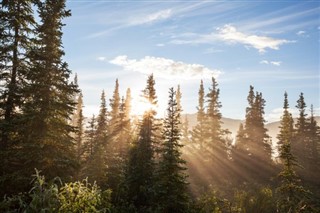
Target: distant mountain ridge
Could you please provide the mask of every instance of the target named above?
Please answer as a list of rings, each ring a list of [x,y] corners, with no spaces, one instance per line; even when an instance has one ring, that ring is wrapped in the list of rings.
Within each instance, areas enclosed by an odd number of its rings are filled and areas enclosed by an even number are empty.
[[[236,135],[239,128],[240,123],[244,122],[244,120],[228,118],[223,117],[222,119],[223,125],[222,123],[222,128],[227,129],[232,133],[232,137],[235,138]],[[272,139],[274,145],[276,142],[276,137],[279,132],[280,121],[274,121],[276,122],[271,122],[266,124],[265,126],[268,130],[268,134]],[[197,123],[197,114],[195,113],[193,114],[183,114],[182,117],[182,122],[184,122],[185,118],[185,116],[187,116],[189,124],[189,130],[193,130],[192,129]],[[318,127],[320,123],[320,116],[315,116],[315,120],[317,121]],[[297,119],[295,117],[294,121],[296,122]]]

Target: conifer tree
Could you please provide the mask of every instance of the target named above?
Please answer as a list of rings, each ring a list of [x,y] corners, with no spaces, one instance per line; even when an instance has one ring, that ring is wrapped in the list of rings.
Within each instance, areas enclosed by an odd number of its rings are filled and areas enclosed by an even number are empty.
[[[183,145],[189,145],[190,141],[189,134],[189,122],[188,117],[186,114],[184,117],[184,121],[182,125],[182,136],[181,140]]]
[[[131,104],[132,99],[131,95],[131,91],[129,87],[126,91],[125,106],[124,104],[125,113],[125,117],[128,119],[130,119],[131,107],[132,107]]]
[[[106,156],[107,158],[106,148],[108,141],[108,134],[107,130],[108,126],[107,113],[108,113],[106,105],[106,100],[105,93],[103,90],[101,96],[101,101],[99,114],[97,118],[97,125],[94,131],[95,133],[94,138],[94,142],[90,144],[92,152],[88,158],[86,162],[85,169],[84,173],[89,176],[89,181],[93,182],[96,181],[99,186],[104,189],[107,187],[107,169]],[[93,127],[93,121],[89,124]]]
[[[24,90],[25,94],[25,102],[22,108],[24,122],[22,132],[23,137],[22,150],[25,154],[22,159],[23,164],[21,169],[25,172],[26,177],[30,177],[34,168],[41,170],[49,179],[58,176],[64,179],[70,179],[78,167],[76,160],[74,145],[74,139],[70,136],[74,129],[70,124],[70,118],[73,112],[75,105],[73,96],[78,90],[75,85],[69,82],[71,72],[68,68],[67,63],[62,60],[64,53],[62,46],[62,19],[71,15],[69,10],[65,10],[65,0],[56,1],[52,0],[38,1],[38,12],[41,22],[36,30],[37,36],[34,40],[35,44],[29,52],[31,67],[27,75],[28,83]]]
[[[244,143],[242,141],[244,140],[245,136],[244,127],[243,123],[240,123],[239,128],[237,132],[236,139],[236,145]]]
[[[181,101],[182,95],[182,94],[180,90],[180,85],[178,85],[176,92],[176,98],[177,106],[180,111],[182,111]]]
[[[300,184],[300,180],[295,172],[294,167],[298,165],[296,159],[291,152],[291,144],[293,137],[293,120],[288,110],[289,108],[287,97],[287,93],[285,93],[284,107],[283,115],[281,119],[280,132],[277,137],[278,139],[279,156],[283,165],[283,169],[278,175],[281,181],[281,185],[277,189],[278,197],[277,204],[279,212],[305,212],[309,212],[307,204],[306,206],[308,192]]]
[[[36,23],[33,14],[33,0],[18,0],[14,1],[6,0],[0,1],[0,77],[1,81],[0,90],[0,159],[2,159],[0,163],[0,187],[1,189],[0,196],[18,189],[18,186],[13,183],[17,178],[22,176],[17,165],[21,154],[16,148],[21,139],[19,131],[21,126],[21,108],[23,104],[24,88],[26,84],[26,76],[30,69],[29,62],[30,58],[27,54],[32,43],[32,38],[34,35],[34,27]]]
[[[119,96],[119,87],[118,80],[116,80],[115,91],[114,89],[113,97],[110,101],[111,110],[110,115],[110,131],[109,142],[107,148],[107,158],[108,170],[107,168],[108,176],[108,186],[114,191],[113,198],[114,200],[118,193],[120,183],[124,182],[123,181],[124,175],[124,168],[127,161],[127,152],[129,147],[129,143],[131,138],[130,125],[130,117],[129,119],[130,112],[126,110],[126,106],[130,107],[130,90],[128,91],[127,96],[127,102],[122,96],[121,102]]]
[[[277,142],[279,153],[281,153],[282,146],[284,141],[286,141],[290,143],[292,143],[293,137],[294,136],[293,119],[291,114],[289,111],[288,97],[287,92],[285,92],[284,97],[284,103],[283,110],[284,108],[283,114],[281,118],[280,125],[279,129],[280,129],[278,136],[277,135],[278,143]]]
[[[210,89],[209,87],[209,93],[206,95],[207,99],[207,107],[205,127],[206,131],[205,135],[207,142],[206,146],[209,151],[215,162],[220,161],[225,161],[227,158],[227,147],[226,142],[223,137],[227,130],[223,130],[221,126],[222,125],[220,109],[222,106],[219,100],[219,96],[220,90],[218,89],[218,85],[214,77],[212,77],[212,84]]]
[[[186,180],[187,176],[184,172],[187,168],[185,166],[185,161],[181,157],[182,154],[180,150],[182,146],[180,142],[180,131],[179,127],[180,121],[180,110],[176,100],[174,88],[170,88],[169,95],[169,99],[166,117],[164,121],[164,141],[159,164],[159,168],[157,174],[157,212],[188,212],[188,204],[187,184]]]
[[[311,149],[308,139],[308,122],[306,110],[306,104],[304,98],[304,94],[300,92],[299,99],[298,98],[297,103],[296,107],[299,111],[299,115],[297,119],[297,121],[295,125],[295,131],[294,140],[292,144],[292,152],[297,158],[297,160],[302,167],[303,168],[308,169],[309,165],[308,164],[308,159],[311,154]]]
[[[92,156],[94,148],[95,143],[96,127],[96,119],[94,115],[93,114],[91,118],[89,121],[85,131],[85,142],[84,155],[86,159],[90,158]]]
[[[307,136],[310,146],[310,153],[309,164],[311,168],[309,169],[312,171],[319,171],[320,167],[320,149],[319,151],[320,145],[320,128],[318,125],[316,120],[315,119],[314,114],[313,105],[311,105],[311,114],[309,119],[308,120],[308,127]],[[318,173],[316,178],[319,178],[320,174]]]
[[[197,124],[194,128],[192,132],[192,141],[194,144],[199,146],[200,150],[203,150],[204,146],[205,134],[205,117],[204,98],[204,90],[203,81],[201,80],[200,86],[198,94],[197,120]]]
[[[82,158],[84,153],[83,147],[84,129],[84,125],[83,106],[83,101],[82,99],[83,97],[81,92],[78,97],[76,109],[76,133],[75,137],[76,145],[76,158],[77,162],[82,162],[83,159]]]
[[[33,14],[33,0],[17,0],[15,1],[5,0],[0,2],[0,77],[1,81],[0,98],[0,138],[0,149],[3,153],[8,147],[12,147],[13,143],[16,143],[18,139],[13,136],[17,136],[17,128],[14,126],[18,125],[17,117],[24,99],[22,98],[24,91],[23,91],[27,74],[30,68],[29,63],[30,59],[27,53],[32,44],[32,37],[34,34],[34,27],[36,24]],[[5,171],[0,171],[1,173]]]
[[[148,210],[152,207],[153,197],[154,174],[155,166],[154,158],[155,148],[154,149],[156,137],[155,134],[156,128],[155,119],[156,111],[153,109],[148,109],[144,114],[142,120],[140,124],[140,130],[137,141],[135,141],[131,150],[129,154],[129,160],[126,174],[127,196],[128,202],[134,206],[138,212],[144,212]],[[153,106],[157,104],[157,99],[155,87],[155,82],[152,74],[147,78],[147,85],[143,92],[143,96],[148,103]]]
[[[97,123],[96,136],[95,136],[98,143],[105,144],[107,139],[108,129],[108,119],[107,117],[108,113],[106,105],[106,100],[105,93],[103,90],[101,96],[101,101],[99,114],[97,118]]]
[[[112,99],[110,99],[110,113],[109,130],[111,135],[112,135],[114,131],[113,129],[116,124],[117,124],[119,116],[120,102],[119,88],[119,84],[118,79],[116,79],[114,92],[113,93]]]
[[[265,101],[262,97],[262,93],[256,92],[255,95],[253,86],[250,86],[249,94],[247,98],[249,106],[246,109],[246,116],[244,130],[245,128],[245,139],[240,147],[243,147],[242,150],[253,157],[261,159],[263,161],[271,161],[271,146],[269,138],[267,134],[267,130],[264,126],[265,121],[264,118],[264,111]]]
[[[237,169],[242,171],[243,177],[239,178],[239,180],[246,181],[253,181],[259,180],[259,182],[268,182],[270,176],[275,172],[273,167],[272,162],[271,156],[272,152],[270,139],[267,133],[267,130],[264,125],[265,122],[264,117],[264,113],[265,101],[262,97],[262,93],[256,92],[254,91],[254,87],[250,86],[248,97],[247,95],[248,106],[246,109],[246,113],[244,125],[239,127],[239,131],[237,137],[237,141],[234,148],[232,152],[232,157],[234,160],[235,165]]]

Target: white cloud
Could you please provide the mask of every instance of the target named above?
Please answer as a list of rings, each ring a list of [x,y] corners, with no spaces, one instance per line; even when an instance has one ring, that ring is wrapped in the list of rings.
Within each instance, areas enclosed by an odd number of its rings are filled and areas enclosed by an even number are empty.
[[[220,70],[215,69],[211,69],[199,64],[188,64],[180,61],[176,61],[169,59],[157,57],[147,56],[139,60],[134,59],[130,59],[125,55],[121,55],[108,62],[112,64],[120,66],[127,70],[138,72],[145,74],[149,74],[153,73],[155,76],[165,78],[173,78],[192,79],[211,78],[212,76],[217,77],[222,73]]]
[[[99,61],[105,61],[107,59],[105,57],[101,56],[96,59]]]
[[[237,28],[231,25],[227,24],[220,28],[216,28],[217,32],[213,32],[209,34],[205,34],[185,33],[175,37],[176,38],[169,43],[178,44],[208,44],[215,43],[219,41],[223,41],[227,43],[235,44],[239,43],[244,45],[246,49],[254,48],[258,50],[260,53],[264,53],[267,49],[279,50],[280,46],[287,43],[293,43],[296,41],[291,41],[284,39],[280,39],[264,36],[246,34],[238,31]]]
[[[270,61],[270,64],[277,66],[280,66],[282,62],[280,61]]]
[[[156,44],[156,46],[161,47],[165,46],[165,45],[161,43],[157,43],[159,44]]]
[[[90,34],[87,38],[94,38],[109,34],[116,31],[126,28],[131,27],[148,24],[152,24],[159,21],[168,19],[169,18],[173,15],[173,10],[171,9],[165,9],[159,11],[150,13],[148,10],[148,12],[144,11],[135,11],[137,12],[133,14],[135,15],[130,15],[119,17],[118,18],[115,14],[109,18],[111,21],[109,24],[108,29]],[[128,14],[130,14],[129,11]]]
[[[301,36],[305,34],[307,32],[303,31],[298,31],[296,34],[299,36]]]
[[[254,35],[251,35],[240,32],[234,26],[230,25],[225,25],[221,28],[217,28],[218,32],[218,36],[221,40],[232,43],[239,43],[250,46],[256,49],[261,53],[265,52],[267,48],[275,50],[278,50],[281,45],[294,42],[295,41],[291,41],[283,39],[278,39],[270,37]]]
[[[203,53],[205,54],[220,53],[224,51],[220,49],[211,48],[206,49]]]
[[[146,24],[152,23],[158,21],[167,19],[171,17],[172,15],[172,10],[171,9],[167,9],[163,10],[156,12],[143,16],[137,17],[129,20],[128,25],[132,26]]]
[[[309,37],[309,36],[306,31],[303,31],[301,30],[296,33],[297,36],[306,38]]]
[[[283,63],[280,61],[273,61],[263,60],[259,62],[261,63],[259,64],[268,64],[276,66],[279,66]]]

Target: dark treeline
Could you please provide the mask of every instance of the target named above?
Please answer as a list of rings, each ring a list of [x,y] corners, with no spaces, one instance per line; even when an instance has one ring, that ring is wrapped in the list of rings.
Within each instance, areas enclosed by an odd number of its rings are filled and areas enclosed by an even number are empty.
[[[149,108],[139,117],[131,115],[131,92],[129,87],[123,97],[119,93],[119,81],[115,80],[115,88],[108,102],[102,90],[99,114],[86,119],[83,114],[83,97],[78,85],[77,75],[72,82],[70,78],[71,73],[66,62],[62,58],[64,54],[61,38],[63,25],[62,20],[72,14],[65,7],[65,0],[2,0],[0,7],[0,77],[0,195],[2,199],[0,206],[0,212],[173,212],[282,212],[320,212],[320,128],[317,123],[311,106],[311,114],[307,115],[303,92],[298,98],[296,108],[300,111],[296,123],[289,112],[288,95],[284,93],[283,113],[280,124],[276,147],[272,146],[271,139],[265,126],[264,109],[266,103],[261,92],[255,91],[251,85],[247,97],[248,105],[245,111],[245,120],[240,126],[235,139],[231,138],[230,130],[222,128],[221,102],[219,100],[220,90],[214,77],[207,93],[201,80],[198,93],[197,114],[197,125],[190,130],[187,117],[182,117],[183,107],[181,103],[182,94],[179,87],[169,89],[167,110],[165,118],[158,118],[155,108],[158,102],[154,76],[148,76],[146,85],[141,94]]]

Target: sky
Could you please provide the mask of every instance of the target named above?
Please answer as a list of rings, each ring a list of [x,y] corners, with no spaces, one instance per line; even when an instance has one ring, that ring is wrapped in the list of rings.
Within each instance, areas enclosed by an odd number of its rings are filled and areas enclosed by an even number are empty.
[[[296,114],[295,106],[301,92],[303,92],[308,107],[313,104],[316,116],[320,111],[320,69],[319,60],[320,38],[320,1],[177,1],[157,1],[67,0],[67,7],[73,14],[63,21],[66,25],[63,29],[63,45],[66,53],[65,58],[71,70],[78,75],[79,85],[84,96],[84,112],[87,117],[99,112],[101,90],[105,90],[108,101],[111,97],[117,77],[120,85],[120,92],[124,97],[126,89],[130,87],[133,97],[133,113],[140,113],[138,109],[141,92],[145,87],[147,76],[152,73],[155,77],[158,100],[158,115],[165,115],[169,88],[180,85],[182,93],[182,104],[184,113],[195,113],[198,102],[198,92],[201,78],[208,93],[212,76],[216,78],[220,90],[221,112],[224,118],[244,119],[248,93],[250,85],[254,86],[255,90],[262,93],[266,101],[265,114],[267,122],[278,120],[282,113],[284,91],[288,92],[289,102],[293,114]]]

